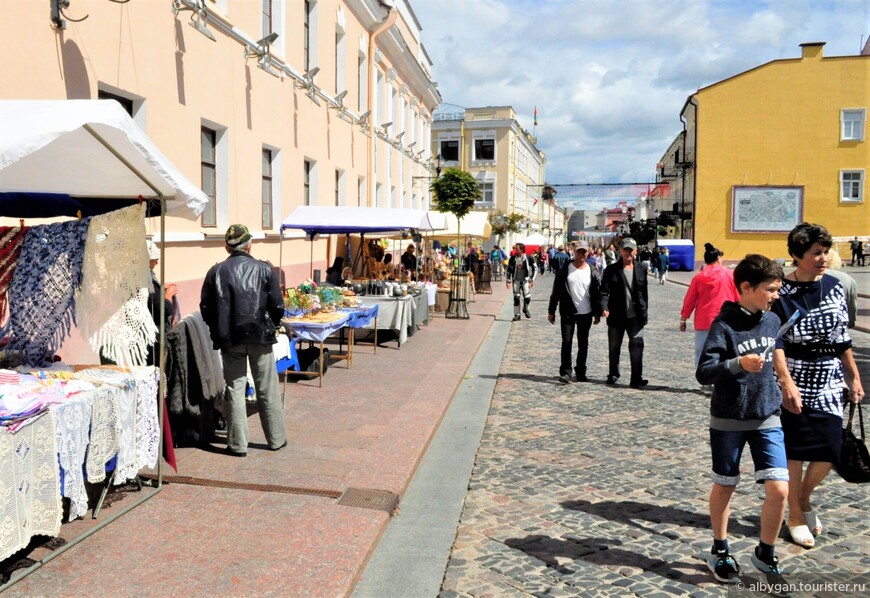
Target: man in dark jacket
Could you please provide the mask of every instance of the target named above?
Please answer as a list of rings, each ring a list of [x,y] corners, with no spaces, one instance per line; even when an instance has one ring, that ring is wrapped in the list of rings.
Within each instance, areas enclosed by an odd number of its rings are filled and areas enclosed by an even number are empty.
[[[536,273],[536,268],[533,261],[525,252],[525,245],[518,242],[515,246],[515,253],[510,257],[506,272],[506,286],[512,289],[514,297],[514,321],[521,320],[520,311],[522,301],[522,310],[527,319],[532,317],[529,308],[531,298],[531,290],[534,286],[534,281]]]
[[[608,330],[609,372],[606,382],[614,385],[620,376],[619,363],[621,346],[625,333],[629,338],[628,344],[631,367],[630,387],[641,388],[647,385],[648,381],[642,378],[642,362],[644,345],[643,329],[647,322],[648,289],[646,272],[635,261],[637,245],[633,238],[627,237],[620,244],[621,259],[608,266],[602,276],[600,304],[603,316],[607,319]]]
[[[587,242],[581,241],[575,249],[575,259],[556,273],[549,302],[548,313],[548,321],[554,325],[557,303],[559,308],[562,340],[561,347],[560,382],[570,384],[572,343],[575,327],[577,332],[578,351],[574,370],[577,382],[587,382],[586,365],[590,325],[599,323],[601,314],[600,299],[600,283],[596,271],[585,262],[590,247]]]
[[[287,444],[276,370],[271,346],[276,342],[275,330],[283,315],[283,301],[277,278],[270,264],[253,258],[250,254],[252,237],[245,225],[235,224],[229,227],[225,236],[225,245],[230,257],[208,270],[201,292],[200,312],[208,327],[214,347],[221,351],[227,392],[228,411],[227,422],[227,454],[240,457],[246,456],[248,433],[245,394],[247,368],[249,363],[255,386],[261,421],[269,450],[279,450]]]

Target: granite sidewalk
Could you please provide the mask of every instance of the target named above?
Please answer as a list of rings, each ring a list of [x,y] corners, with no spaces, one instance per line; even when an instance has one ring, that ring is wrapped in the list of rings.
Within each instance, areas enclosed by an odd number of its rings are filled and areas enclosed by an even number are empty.
[[[251,440],[247,458],[239,459],[221,454],[222,446],[215,443],[215,453],[196,449],[177,449],[179,475],[230,482],[277,485],[325,491],[326,497],[247,489],[166,484],[157,495],[18,582],[5,593],[10,596],[217,596],[300,596],[335,597],[348,595],[390,519],[387,511],[339,504],[334,496],[352,488],[402,495],[471,362],[508,295],[504,284],[494,283],[492,295],[479,295],[469,306],[470,320],[448,320],[437,314],[398,350],[395,342],[382,343],[374,355],[371,343],[361,343],[355,352],[352,370],[343,362],[333,362],[320,390],[312,380],[289,385],[285,413],[289,446],[278,452],[268,452],[256,413],[249,417]],[[107,517],[137,498],[135,492],[123,493],[122,498],[105,507],[100,517]],[[71,538],[88,524],[82,521],[62,526],[61,537]]]

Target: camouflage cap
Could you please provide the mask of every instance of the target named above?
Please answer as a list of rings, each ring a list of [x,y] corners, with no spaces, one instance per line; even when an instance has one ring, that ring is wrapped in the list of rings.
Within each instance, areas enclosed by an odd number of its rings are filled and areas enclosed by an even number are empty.
[[[225,237],[225,242],[227,246],[234,248],[252,239],[252,236],[246,226],[241,224],[232,224],[227,230]]]

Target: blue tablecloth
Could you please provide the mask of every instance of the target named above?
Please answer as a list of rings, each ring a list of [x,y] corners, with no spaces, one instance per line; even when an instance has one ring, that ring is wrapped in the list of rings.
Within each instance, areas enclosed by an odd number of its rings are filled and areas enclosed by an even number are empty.
[[[309,322],[302,320],[293,320],[285,321],[285,326],[297,336],[304,340],[315,342],[321,342],[347,324],[351,314],[339,312],[340,318],[332,322],[324,323],[319,323]]]
[[[379,309],[379,305],[363,305],[353,308],[342,308],[340,311],[348,313],[349,317],[346,326],[350,328],[362,328],[369,324],[373,319],[378,317]]]

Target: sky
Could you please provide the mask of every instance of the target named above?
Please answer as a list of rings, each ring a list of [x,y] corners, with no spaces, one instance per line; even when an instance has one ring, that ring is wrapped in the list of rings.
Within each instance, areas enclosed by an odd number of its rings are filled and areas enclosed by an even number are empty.
[[[799,43],[825,41],[824,56],[858,55],[870,31],[870,0],[792,0],[770,1],[722,0],[410,0],[421,25],[423,43],[434,64],[433,75],[444,102],[466,107],[509,105],[515,108],[520,125],[537,134],[538,146],[547,155],[546,180],[552,184],[653,182],[656,164],[683,126],[678,115],[688,96],[703,87],[775,59],[801,57]],[[538,107],[538,127],[533,128],[533,110]]]

